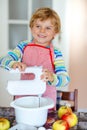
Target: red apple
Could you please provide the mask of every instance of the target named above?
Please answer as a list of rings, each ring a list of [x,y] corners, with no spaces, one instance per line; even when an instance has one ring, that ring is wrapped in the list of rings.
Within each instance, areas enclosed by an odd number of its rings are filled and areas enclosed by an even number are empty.
[[[52,126],[52,130],[69,130],[69,126],[67,122],[63,120],[58,120],[54,122]]]
[[[68,113],[72,113],[72,109],[68,106],[61,106],[58,111],[58,118],[61,118],[64,114]]]
[[[61,119],[67,121],[67,123],[68,123],[70,128],[75,126],[78,122],[78,119],[76,114],[74,113],[70,113],[72,114],[65,113],[67,114],[63,115]]]

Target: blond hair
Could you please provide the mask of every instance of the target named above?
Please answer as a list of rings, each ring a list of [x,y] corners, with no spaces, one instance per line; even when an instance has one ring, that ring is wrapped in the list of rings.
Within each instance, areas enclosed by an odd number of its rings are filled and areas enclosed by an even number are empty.
[[[30,22],[29,26],[30,26],[31,29],[33,27],[36,20],[39,19],[42,21],[44,21],[48,19],[50,19],[54,27],[56,33],[59,33],[61,29],[61,24],[59,15],[53,10],[49,8],[43,7],[44,8],[40,8],[37,10],[35,12],[32,16]]]

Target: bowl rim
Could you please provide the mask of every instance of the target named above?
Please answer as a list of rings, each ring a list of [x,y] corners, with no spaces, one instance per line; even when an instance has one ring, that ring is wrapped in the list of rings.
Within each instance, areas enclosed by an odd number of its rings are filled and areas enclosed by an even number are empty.
[[[39,98],[36,96],[25,96],[27,97],[22,97],[15,100],[10,103],[10,106],[16,109],[22,110],[26,110],[30,111],[34,110],[35,111],[39,110],[50,109],[54,107],[54,102],[51,98],[47,97],[39,97],[42,99],[46,99],[50,104],[43,106],[33,108],[35,107],[32,107],[28,108],[30,107],[24,107],[16,105],[16,101],[21,100],[25,98],[25,99],[32,98]]]

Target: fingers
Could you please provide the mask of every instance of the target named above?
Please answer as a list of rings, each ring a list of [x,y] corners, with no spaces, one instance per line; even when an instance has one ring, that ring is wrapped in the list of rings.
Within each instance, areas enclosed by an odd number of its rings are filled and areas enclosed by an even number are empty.
[[[41,77],[41,79],[45,82],[49,81],[48,75],[47,77],[45,74],[42,74]]]
[[[43,72],[42,76],[41,74],[41,79],[46,82],[48,81],[53,82],[54,78],[53,75],[52,71],[51,73],[48,69],[43,69],[42,73]]]
[[[24,71],[27,66],[25,66],[27,65],[21,62],[17,62],[13,64],[12,68],[14,69],[18,68],[20,71]]]

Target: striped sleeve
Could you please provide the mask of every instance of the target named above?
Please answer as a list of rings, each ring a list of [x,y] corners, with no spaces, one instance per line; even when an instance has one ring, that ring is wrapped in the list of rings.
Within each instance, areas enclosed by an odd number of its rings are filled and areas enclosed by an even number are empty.
[[[15,62],[20,61],[22,60],[23,52],[24,47],[30,42],[27,41],[23,41],[19,43],[18,44],[14,50],[13,48],[13,50],[8,52],[8,54],[2,57],[0,57],[0,67],[2,67],[9,70]]]
[[[68,73],[64,64],[63,56],[60,50],[56,49],[54,49],[54,59],[55,73],[52,75],[54,76],[54,80],[51,84],[51,85],[55,85],[56,87],[60,87],[67,86],[68,85],[70,81],[70,77],[69,77]]]

